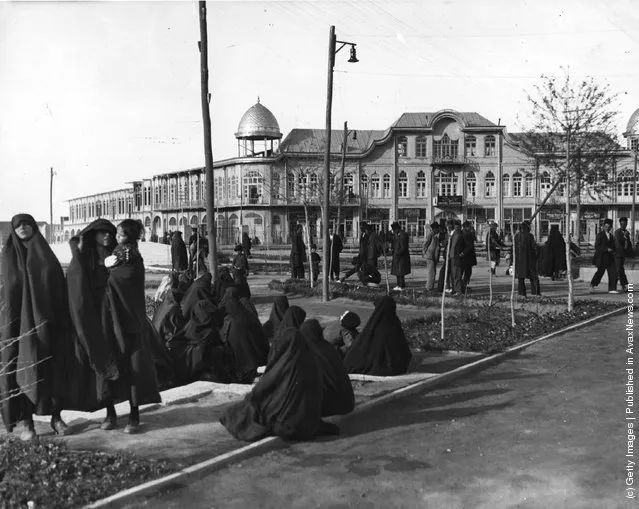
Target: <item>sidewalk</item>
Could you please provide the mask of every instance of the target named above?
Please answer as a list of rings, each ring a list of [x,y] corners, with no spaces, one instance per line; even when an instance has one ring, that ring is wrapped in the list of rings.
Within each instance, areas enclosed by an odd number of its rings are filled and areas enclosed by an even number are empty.
[[[620,315],[583,329],[534,345],[517,357],[465,379],[459,379],[436,390],[406,398],[343,422],[341,437],[298,444],[246,460],[189,485],[134,506],[158,509],[199,508],[231,509],[249,507],[271,508],[346,507],[448,508],[501,509],[519,507],[528,509],[569,508],[598,509],[634,507],[636,502],[625,498],[627,459],[627,438],[625,416],[625,346],[624,317]]]

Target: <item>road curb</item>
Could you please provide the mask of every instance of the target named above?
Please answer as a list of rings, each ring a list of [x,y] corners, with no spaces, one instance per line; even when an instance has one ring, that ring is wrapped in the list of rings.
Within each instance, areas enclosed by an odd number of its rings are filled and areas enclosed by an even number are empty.
[[[278,437],[268,437],[259,441],[191,466],[169,475],[125,490],[85,506],[85,509],[119,508],[135,500],[169,487],[178,487],[198,479],[232,463],[242,461],[254,456],[289,445],[290,443]],[[329,420],[339,423],[376,407],[428,389],[432,389],[461,376],[491,366],[517,354],[523,350],[535,344],[578,329],[627,311],[627,305],[617,309],[569,326],[516,346],[510,348],[505,351],[483,358],[450,371],[416,382],[360,404],[348,415],[335,417]]]

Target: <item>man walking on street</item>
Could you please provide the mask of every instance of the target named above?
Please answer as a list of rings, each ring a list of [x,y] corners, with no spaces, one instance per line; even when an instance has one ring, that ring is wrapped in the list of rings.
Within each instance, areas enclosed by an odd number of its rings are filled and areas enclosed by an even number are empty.
[[[422,253],[426,263],[426,290],[431,292],[434,288],[436,271],[436,267],[438,262],[440,253],[439,238],[439,232],[440,226],[438,222],[433,222],[427,229],[425,236]]]
[[[471,228],[472,224],[469,220],[463,223],[462,238],[462,247],[460,255],[461,276],[462,282],[462,289],[465,293],[472,275],[473,266],[477,265],[477,262],[474,241],[475,237]]]
[[[393,232],[392,253],[392,263],[391,274],[397,276],[397,285],[393,290],[400,291],[405,288],[405,275],[410,274],[411,270],[409,247],[409,241],[408,234],[404,231],[402,231],[399,223],[395,222],[390,226]]]
[[[597,268],[590,284],[590,293],[593,293],[601,281],[603,275],[607,270],[608,278],[608,287],[609,293],[619,293],[616,289],[616,280],[617,278],[615,266],[615,241],[611,231],[613,224],[612,219],[605,219],[602,230],[598,233],[595,242],[595,253],[592,262]]]
[[[622,217],[618,219],[620,227],[614,232],[615,250],[614,255],[616,275],[621,285],[621,290],[626,293],[627,289],[628,281],[625,271],[625,260],[626,256],[633,256],[632,249],[632,244],[630,238],[630,234],[627,229],[628,218]]]
[[[330,264],[329,271],[331,282],[335,279],[339,280],[340,266],[340,261],[339,256],[343,249],[343,244],[341,239],[339,235],[333,232],[333,229],[329,229],[330,255]]]

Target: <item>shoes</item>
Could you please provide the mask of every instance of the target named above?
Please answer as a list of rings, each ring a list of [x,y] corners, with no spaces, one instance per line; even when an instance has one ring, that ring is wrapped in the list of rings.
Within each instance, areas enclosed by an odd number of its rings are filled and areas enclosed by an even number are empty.
[[[402,291],[402,288],[398,286],[397,286],[393,288],[393,291]]]
[[[611,290],[607,292],[610,294],[618,294],[622,293],[618,290]]]
[[[52,429],[56,435],[61,435],[63,436],[71,434],[72,432],[71,428],[59,417],[55,418],[52,417],[51,422],[50,420],[50,425]]]
[[[129,421],[123,431],[128,434],[135,434],[140,432],[141,427],[139,421],[134,421],[136,420],[129,419]]]
[[[452,294],[453,292],[453,290],[451,289],[446,289],[445,292],[446,293]]]
[[[100,427],[101,429],[106,431],[116,429],[117,425],[117,416],[111,416],[107,415],[107,416],[103,422]]]
[[[589,286],[589,293],[595,293],[595,288],[592,284],[590,285]]]
[[[625,292],[629,291],[628,290],[627,285],[623,285],[622,287],[622,291]]]
[[[31,442],[39,440],[35,431],[33,421],[23,421],[25,426],[25,430],[20,434],[20,440],[24,442]]]

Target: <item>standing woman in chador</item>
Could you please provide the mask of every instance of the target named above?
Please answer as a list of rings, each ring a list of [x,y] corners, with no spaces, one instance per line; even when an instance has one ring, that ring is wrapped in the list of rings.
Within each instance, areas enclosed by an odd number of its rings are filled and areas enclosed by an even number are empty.
[[[144,263],[138,248],[138,242],[143,230],[142,224],[132,219],[127,219],[118,225],[116,235],[117,245],[112,254],[105,259],[105,265],[109,270],[106,291],[106,302],[109,318],[105,319],[106,337],[111,338],[119,372],[118,379],[109,383],[110,400],[106,403],[107,415],[101,427],[105,430],[114,429],[118,423],[114,402],[128,400],[130,404],[130,413],[128,423],[124,430],[125,433],[136,433],[140,431],[139,405],[161,402],[153,357],[150,350],[146,333],[145,272]]]
[[[61,396],[64,390],[64,360],[62,355],[68,335],[68,315],[64,276],[61,266],[31,215],[21,214],[12,217],[10,234],[2,250],[2,273],[0,296],[0,347],[1,355],[0,378],[0,405],[3,421],[8,432],[12,432],[19,421],[23,423],[24,429],[20,437],[24,442],[37,439],[32,415],[52,415],[51,426],[55,433],[68,434],[68,426],[61,420],[60,412],[62,405]]]
[[[72,257],[66,274],[73,346],[73,351],[70,358],[65,408],[83,411],[93,411],[104,407],[104,402],[108,397],[108,381],[117,379],[119,375],[112,338],[107,337],[105,326],[109,318],[106,312],[106,291],[109,272],[105,265],[105,259],[112,254],[116,244],[116,227],[106,219],[97,219],[69,241]]]

